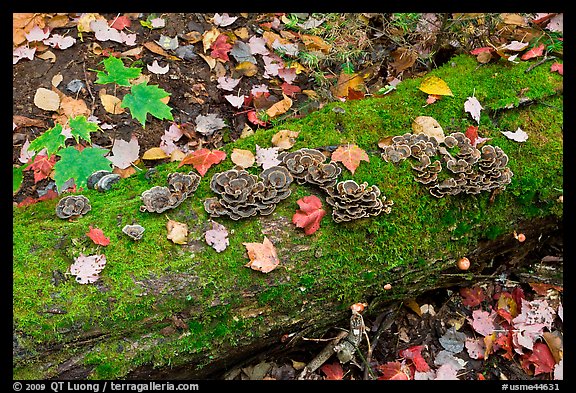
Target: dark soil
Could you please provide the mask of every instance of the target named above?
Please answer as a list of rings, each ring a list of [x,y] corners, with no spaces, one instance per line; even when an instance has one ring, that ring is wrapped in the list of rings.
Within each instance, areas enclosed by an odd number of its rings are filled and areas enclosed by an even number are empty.
[[[66,95],[84,100],[94,115],[103,123],[115,125],[113,129],[92,134],[92,143],[110,149],[115,139],[130,140],[131,135],[137,135],[141,154],[150,148],[159,146],[168,123],[149,117],[145,129],[126,112],[120,115],[107,114],[99,100],[100,88],[112,89],[111,85],[95,85],[96,69],[102,69],[103,56],[94,54],[91,45],[97,43],[111,54],[131,49],[122,44],[96,41],[93,34],[84,34],[84,40],[65,50],[54,50],[56,60],[22,60],[13,66],[13,114],[43,121],[45,126],[23,126],[13,130],[13,164],[19,165],[20,148],[27,139],[31,141],[55,124],[49,113],[35,106],[33,98],[38,87],[51,88],[51,79],[59,73],[64,78],[57,88]],[[171,93],[169,105],[173,108],[174,121],[184,127],[190,123],[190,130],[181,143],[183,149],[200,146],[214,148],[238,139],[248,121],[246,111],[234,109],[226,100],[205,60],[198,56],[190,60],[170,61],[145,49],[139,64],[150,64],[156,59],[161,65],[170,64],[170,73],[152,76],[151,82]],[[398,351],[417,345],[424,345],[422,354],[429,365],[433,365],[437,354],[443,349],[439,341],[454,318],[471,315],[471,309],[463,305],[458,287],[425,294],[414,300],[415,304],[432,306],[435,314],[425,313],[419,315],[405,304],[393,304],[386,313],[364,318],[373,353],[370,360],[373,377],[381,377],[376,366],[399,360]],[[426,62],[419,62],[400,73],[390,66],[392,60],[390,53],[400,45],[383,32],[386,23],[376,18],[366,24],[364,34],[369,43],[364,54],[351,59],[355,70],[371,70],[372,77],[366,83],[367,92],[377,90],[396,77],[407,78],[424,72],[448,60],[451,56],[464,49],[446,46],[439,35],[433,44],[437,55]],[[282,349],[271,349],[226,370],[219,370],[209,377],[215,379],[297,379],[301,366],[314,358],[328,342],[317,337],[301,340],[292,346],[279,345]],[[516,360],[511,361],[499,355],[493,355],[487,360],[470,359],[464,349],[459,355],[467,364],[459,373],[459,379],[479,379],[480,373],[484,379],[550,379],[550,374],[529,375]],[[158,40],[161,35],[181,37],[191,31],[203,32],[212,28],[208,14],[177,13],[164,15],[167,27],[152,31],[134,20],[130,30],[137,34],[137,44]],[[302,72],[292,84],[318,93],[318,99],[310,99],[305,93],[294,94],[292,110],[286,116],[303,116],[333,99],[327,86],[318,85],[313,77]],[[539,297],[528,284],[533,278],[503,271],[500,276],[487,279],[481,284],[488,295],[521,286],[528,300]],[[200,114],[216,114],[231,125],[226,132],[205,137],[193,131],[194,119]],[[22,187],[13,197],[14,203],[21,203],[26,197],[38,198],[54,182],[49,178],[34,183],[32,171],[25,171]],[[251,14],[220,30],[231,30],[245,27],[250,36],[262,30],[261,23],[270,22],[280,14]],[[533,272],[543,266],[542,257],[563,255],[562,233],[554,235],[537,255],[529,255]],[[265,106],[283,98],[278,81],[265,78],[259,73],[251,77],[243,77],[240,83],[241,91],[247,93],[253,85],[266,84],[274,96]],[[368,379],[362,359],[357,357],[358,365],[344,364],[344,379]],[[330,58],[319,66],[330,82],[340,74],[342,63]],[[66,90],[67,84],[77,78],[87,85],[76,94]],[[348,326],[335,326],[322,339],[333,337]],[[319,369],[308,378],[323,379],[327,375]],[[461,330],[470,337],[476,335],[469,325],[464,325]],[[364,339],[359,351],[366,357],[368,346]],[[75,30],[63,28],[59,33],[76,36]],[[202,41],[194,43],[195,53],[202,53]],[[234,75],[231,63],[226,63],[227,75]],[[562,323],[557,317],[555,327],[561,331]],[[264,70],[262,59],[258,57],[258,69]],[[101,14],[112,21],[116,14]],[[155,166],[159,161],[148,161],[145,166]],[[326,362],[332,364],[337,360],[334,356]],[[546,280],[550,284],[563,285],[553,280]],[[561,263],[552,266],[553,270],[561,267]],[[387,328],[379,330],[385,322]]]

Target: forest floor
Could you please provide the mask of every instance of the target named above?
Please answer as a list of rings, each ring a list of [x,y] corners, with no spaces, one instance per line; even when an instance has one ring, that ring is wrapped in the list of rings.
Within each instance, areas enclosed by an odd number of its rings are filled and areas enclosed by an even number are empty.
[[[387,94],[404,79],[423,75],[461,53],[476,53],[480,64],[527,53],[545,43],[545,55],[561,59],[562,18],[553,14],[180,14],[139,14],[14,14],[14,48],[35,48],[35,53],[15,52],[13,71],[13,166],[22,169],[33,156],[26,146],[49,128],[82,113],[98,123],[104,132],[92,134],[91,144],[110,150],[117,140],[137,139],[140,155],[161,147],[166,155],[136,162],[144,168],[181,157],[200,147],[215,149],[257,130],[281,123],[286,118],[304,116],[327,103]],[[439,290],[396,304],[374,320],[364,320],[366,331],[354,362],[342,366],[334,355],[306,379],[384,379],[545,380],[562,379],[563,283],[551,277],[561,275],[563,256],[563,233],[549,234],[544,246],[529,258],[524,270],[487,278],[474,287]],[[149,116],[144,127],[126,109],[103,104],[108,95],[120,100],[127,90],[95,82],[107,56],[124,57],[127,66],[144,68],[149,81],[170,93],[169,103],[181,136],[170,140],[166,121]],[[313,337],[283,352],[268,351],[213,377],[217,379],[298,379],[301,370],[329,343],[328,339],[348,326],[336,326],[323,340]],[[34,170],[23,170],[21,183],[14,188],[13,203],[21,206],[57,196],[55,182],[50,176],[56,157],[48,157]],[[60,103],[53,109],[38,97],[39,87],[55,92]],[[502,334],[485,335],[483,327],[498,318]],[[290,104],[273,117],[268,110],[288,97]],[[110,26],[91,32],[89,22],[103,20]],[[201,132],[198,125],[217,128],[220,120],[227,126],[214,132]],[[132,175],[130,166],[114,170],[123,177]],[[519,45],[513,53],[498,49],[507,45]],[[430,97],[430,106],[439,97]],[[65,37],[76,39],[72,45]]]

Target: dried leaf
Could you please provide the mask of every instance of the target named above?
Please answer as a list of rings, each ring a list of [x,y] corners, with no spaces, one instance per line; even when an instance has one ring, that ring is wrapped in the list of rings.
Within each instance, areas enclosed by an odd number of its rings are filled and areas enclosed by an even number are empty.
[[[277,117],[277,116],[285,113],[291,108],[292,104],[292,99],[284,94],[283,95],[283,99],[274,104],[269,108],[266,110],[266,114],[271,118],[273,118]]]
[[[271,141],[274,146],[278,148],[279,151],[286,150],[292,148],[295,142],[295,138],[297,138],[300,132],[296,131],[286,130],[282,130],[274,134]]]
[[[181,60],[178,56],[171,55],[164,50],[161,46],[156,43],[152,41],[150,41],[145,43],[144,42],[143,46],[152,52],[156,54],[158,54],[170,60]]]
[[[441,126],[436,119],[429,116],[419,116],[414,119],[412,125],[412,129],[414,134],[424,134],[436,138],[439,142],[443,142],[445,137],[444,132]]]
[[[247,150],[234,148],[230,156],[231,161],[235,164],[243,168],[247,168],[253,166],[255,162],[255,155],[251,151]]]
[[[380,364],[376,366],[378,370],[383,375],[378,379],[389,380],[410,380],[412,374],[409,367],[403,363],[395,361],[396,362],[388,362],[384,364]]]
[[[188,231],[188,227],[186,223],[179,222],[169,219],[166,225],[167,231],[167,238],[176,244],[186,244],[187,242]]]
[[[544,373],[549,373],[553,371],[556,363],[552,354],[546,343],[538,342],[534,344],[532,352],[529,356],[527,355],[522,358],[521,363],[522,367],[530,372],[531,372],[531,366],[534,365],[534,376]]]
[[[245,266],[263,273],[268,273],[273,270],[279,265],[279,261],[276,250],[272,242],[265,236],[263,242],[264,243],[243,243],[247,250],[250,261]]]
[[[434,76],[429,76],[422,81],[418,89],[428,94],[454,96],[451,90],[444,80],[438,77]]]
[[[110,239],[104,235],[103,231],[101,229],[92,227],[93,226],[89,226],[89,232],[85,234],[96,244],[99,245],[106,246],[110,243]]]
[[[439,338],[440,343],[444,349],[453,353],[457,353],[461,352],[464,348],[466,337],[464,333],[456,331],[455,327],[453,326],[448,329],[444,335]]]
[[[205,239],[207,243],[214,248],[217,252],[221,252],[226,249],[229,244],[228,233],[227,229],[222,225],[216,222],[212,221],[211,224],[211,229],[205,232]]]
[[[484,342],[484,338],[472,338],[468,337],[466,340],[465,345],[468,355],[473,359],[484,359],[484,355],[486,350],[486,347]]]
[[[331,158],[333,161],[340,162],[353,174],[354,174],[361,161],[369,162],[369,158],[366,152],[355,144],[349,144],[340,146],[332,153]]]
[[[486,299],[485,294],[483,289],[478,286],[468,288],[460,288],[460,294],[463,298],[462,303],[466,306],[470,307],[474,307],[479,305]]]
[[[428,364],[421,354],[421,352],[425,347],[422,345],[416,345],[400,351],[398,356],[411,360],[415,367],[416,371],[423,372],[427,372],[431,369]]]
[[[472,311],[472,319],[468,319],[474,330],[483,336],[487,336],[493,333],[495,329],[494,319],[497,314],[493,311],[489,312],[480,309]]]
[[[224,13],[221,15],[217,13],[215,13],[213,20],[214,24],[217,26],[223,27],[228,26],[234,23],[238,18],[239,17],[230,17],[228,13]]]
[[[106,89],[101,89],[99,92],[99,96],[101,100],[103,106],[106,112],[113,114],[121,114],[125,112],[125,109],[121,107],[122,100],[112,95],[106,93]]]
[[[501,131],[506,137],[512,140],[519,142],[525,142],[528,138],[528,134],[518,127],[518,128],[515,132],[509,131]]]
[[[158,147],[154,147],[149,149],[143,154],[142,159],[147,160],[159,160],[164,159],[169,157],[168,155],[162,148]]]
[[[236,87],[241,80],[241,78],[236,79],[231,77],[226,76],[222,76],[217,79],[218,83],[216,87],[224,90],[231,91]]]
[[[240,96],[229,94],[231,95],[225,95],[224,97],[230,104],[236,108],[240,108],[243,104],[244,105],[245,100],[245,96],[244,95]]]
[[[198,115],[195,120],[196,122],[196,131],[204,135],[209,136],[213,134],[216,131],[227,126],[223,119],[212,113],[205,116],[203,115]]]
[[[57,111],[60,106],[60,99],[59,95],[55,92],[51,90],[44,88],[38,88],[34,96],[34,103],[38,108],[49,111]]]
[[[87,256],[81,253],[80,256],[74,258],[74,263],[70,267],[70,273],[75,276],[78,283],[83,284],[93,283],[99,279],[99,273],[102,271],[106,264],[106,258],[104,254]]]
[[[350,73],[341,72],[338,79],[336,86],[332,88],[332,92],[334,96],[344,98],[348,97],[349,89],[357,90],[361,90],[364,85],[364,80],[359,74],[355,73],[349,74]]]
[[[321,219],[325,216],[326,212],[322,207],[322,203],[320,199],[314,195],[306,196],[298,200],[297,203],[299,205],[300,209],[296,211],[292,218],[292,222],[298,227],[304,229],[306,235],[310,235],[316,232],[319,228]]]
[[[250,77],[256,75],[259,71],[258,66],[248,61],[244,61],[236,65],[235,70],[244,76]]]
[[[480,121],[480,112],[483,108],[479,102],[475,97],[468,97],[464,105],[465,112],[466,112],[470,113],[473,119],[477,121],[478,125]]]
[[[391,55],[394,59],[394,62],[390,65],[395,68],[398,73],[399,73],[413,66],[413,65],[419,57],[418,52],[412,49],[405,47],[400,47],[392,52]]]
[[[557,72],[561,75],[563,75],[563,63],[560,63],[556,62],[552,64],[550,70],[552,72]]]
[[[166,74],[169,70],[169,64],[165,64],[167,65],[163,67],[161,67],[156,59],[155,59],[151,65],[147,64],[147,69],[151,72],[158,75]]]
[[[199,173],[203,177],[211,166],[217,164],[222,161],[226,158],[226,153],[222,151],[218,150],[210,150],[206,148],[202,148],[186,155],[180,163],[178,167],[180,167],[186,164],[191,164]]]
[[[37,154],[34,158],[33,162],[23,170],[26,170],[24,171],[33,170],[34,176],[34,184],[44,179],[48,178],[56,162],[56,156],[51,154],[49,158],[46,154]]]
[[[220,59],[226,62],[229,61],[228,54],[232,48],[232,45],[228,43],[228,36],[225,34],[220,34],[212,44],[210,47],[211,51],[210,56],[216,59]]]
[[[132,134],[131,140],[127,142],[121,139],[116,139],[111,150],[112,155],[107,157],[115,166],[121,169],[125,169],[131,166],[132,163],[139,159],[139,152],[140,148],[138,140],[136,136]]]

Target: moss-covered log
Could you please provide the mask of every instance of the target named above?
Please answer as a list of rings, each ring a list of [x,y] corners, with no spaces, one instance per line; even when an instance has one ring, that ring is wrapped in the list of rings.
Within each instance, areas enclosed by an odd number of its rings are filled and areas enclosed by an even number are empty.
[[[315,187],[291,184],[291,196],[280,202],[272,214],[234,221],[226,218],[215,219],[229,230],[229,246],[220,254],[205,243],[204,234],[210,221],[202,202],[213,195],[209,185],[211,175],[234,167],[229,158],[210,169],[195,192],[177,207],[159,214],[140,211],[142,192],[154,186],[165,186],[169,172],[191,170],[186,166],[177,169],[177,163],[162,163],[154,174],[144,170],[115,184],[109,192],[83,191],[93,207],[87,214],[71,221],[55,217],[56,199],[13,210],[13,373],[15,379],[72,378],[107,379],[137,377],[201,378],[258,350],[277,344],[284,333],[321,335],[323,330],[347,319],[351,303],[367,302],[369,314],[390,301],[416,296],[430,289],[473,281],[476,275],[497,272],[500,265],[514,262],[521,254],[539,247],[548,232],[559,229],[563,212],[559,197],[563,192],[562,77],[543,64],[526,73],[529,62],[478,65],[474,57],[460,56],[431,73],[446,81],[454,94],[425,107],[426,94],[418,90],[420,79],[402,81],[395,91],[384,96],[339,103],[346,113],[333,112],[335,102],[301,119],[289,120],[223,147],[229,156],[233,148],[271,147],[271,137],[282,128],[300,132],[293,150],[354,143],[369,153],[370,162],[362,161],[354,175],[344,168],[340,177],[378,186],[384,196],[395,202],[390,213],[346,223],[335,223],[327,212],[318,231],[308,236],[291,222],[299,198],[313,194],[325,202],[325,195]],[[387,136],[410,133],[412,120],[419,115],[435,117],[446,133],[463,132],[476,122],[464,110],[464,101],[474,95],[483,106],[478,133],[507,153],[513,181],[499,193],[464,194],[435,198],[414,177],[410,162],[388,163],[381,158],[377,142]],[[265,235],[275,245],[281,264],[267,275],[249,268],[244,242],[262,242]],[[81,286],[67,272],[79,254],[105,254],[107,262],[97,282]],[[186,223],[190,231],[187,244],[178,246],[167,239],[166,223],[170,219]],[[86,236],[90,226],[100,228],[112,240],[107,247],[97,246]],[[146,228],[141,240],[133,241],[122,232],[124,225],[137,223]],[[519,127],[530,135],[525,143],[506,138],[500,131],[514,131]],[[454,261],[467,255],[473,264],[468,272],[457,271]],[[513,236],[514,231],[526,233],[527,240],[520,244]],[[250,173],[259,174],[259,168],[249,168]],[[392,290],[382,289],[390,282]],[[531,105],[519,105],[527,99]]]

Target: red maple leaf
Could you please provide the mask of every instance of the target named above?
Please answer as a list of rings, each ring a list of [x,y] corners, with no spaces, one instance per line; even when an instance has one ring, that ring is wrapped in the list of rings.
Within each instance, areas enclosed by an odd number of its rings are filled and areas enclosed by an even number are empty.
[[[513,345],[513,334],[511,330],[508,330],[507,334],[499,333],[497,338],[495,342],[500,348],[505,350],[506,352],[502,355],[505,359],[512,360],[514,356]]]
[[[557,72],[561,75],[563,75],[563,64],[561,63],[556,62],[551,65],[551,72]]]
[[[202,148],[186,155],[181,161],[178,167],[180,167],[186,164],[190,164],[199,172],[201,176],[204,176],[208,170],[212,165],[217,164],[222,161],[226,158],[226,153],[222,151],[218,150],[210,150],[206,148]]]
[[[34,176],[34,182],[36,183],[48,177],[50,174],[55,164],[57,156],[53,155],[49,156],[39,154],[35,156],[33,162],[24,170],[33,170]]]
[[[402,358],[410,359],[414,365],[417,371],[422,372],[426,372],[430,370],[430,368],[428,364],[421,354],[421,352],[424,347],[423,345],[416,345],[418,346],[413,346],[409,348],[399,351],[399,356],[404,357]]]
[[[553,371],[556,363],[552,354],[547,344],[540,342],[536,342],[533,347],[532,353],[523,355],[521,359],[521,364],[523,368],[527,371],[531,373],[531,366],[534,365],[535,366],[534,371],[535,376],[542,373],[549,373]]]
[[[399,362],[389,362],[377,366],[377,368],[383,375],[377,379],[388,380],[410,380],[411,373],[409,368],[406,365]]]
[[[211,57],[221,59],[225,61],[229,61],[228,52],[230,52],[232,45],[227,42],[228,37],[224,34],[220,34],[212,44],[210,48],[212,51],[210,54]]]
[[[328,363],[323,365],[320,369],[320,370],[326,374],[326,379],[329,380],[342,380],[343,378],[343,370],[339,362],[337,361],[329,365]]]
[[[342,163],[353,174],[362,160],[369,162],[369,157],[365,151],[354,144],[348,144],[346,145],[340,146],[333,152],[331,157],[333,161],[337,161]]]
[[[481,287],[476,286],[471,288],[460,288],[460,294],[463,298],[462,302],[465,306],[474,307],[480,304],[485,300],[485,293]]]
[[[106,246],[110,243],[110,239],[104,235],[103,231],[100,229],[89,226],[90,230],[86,234],[95,244],[99,245]]]
[[[477,48],[471,51],[470,54],[475,55],[477,55],[484,52],[491,52],[495,50],[491,47],[479,47],[481,48]]]
[[[527,60],[532,58],[541,56],[545,47],[544,44],[540,44],[540,45],[529,50],[521,56],[522,61],[523,60]]]
[[[295,94],[301,92],[301,88],[298,86],[290,84],[286,82],[284,82],[281,86],[282,90],[284,94],[291,97]]]
[[[476,126],[469,126],[466,131],[465,134],[468,138],[473,146],[476,146],[476,141],[478,138],[478,127]]]
[[[53,199],[57,198],[59,195],[58,193],[52,190],[48,190],[44,195],[38,198],[34,198],[30,196],[27,197],[23,200],[17,204],[17,207],[22,207],[30,205],[41,201]]]
[[[313,195],[302,197],[297,202],[300,208],[292,217],[292,222],[298,227],[304,229],[306,235],[311,235],[319,229],[321,220],[327,212],[322,209],[322,203],[320,199]]]
[[[264,127],[268,125],[268,123],[259,119],[256,111],[254,110],[247,112],[247,117],[250,122]]]
[[[111,27],[117,30],[121,30],[125,28],[126,27],[130,27],[131,25],[131,21],[128,17],[123,15],[124,16],[120,16],[113,20],[109,27]]]

